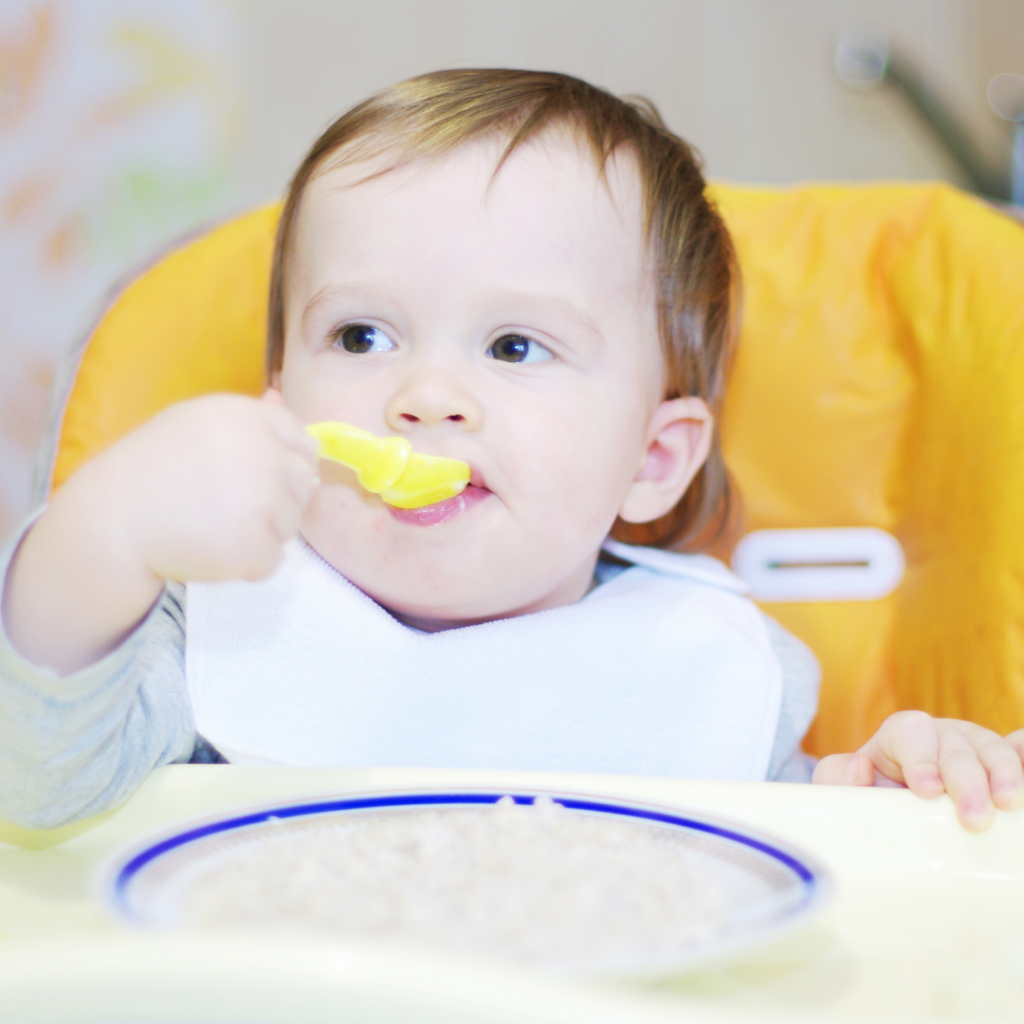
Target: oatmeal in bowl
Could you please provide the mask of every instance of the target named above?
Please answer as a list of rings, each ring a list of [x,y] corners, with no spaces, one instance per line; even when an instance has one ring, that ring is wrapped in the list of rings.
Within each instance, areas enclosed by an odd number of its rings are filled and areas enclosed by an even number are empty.
[[[743,827],[672,809],[573,794],[461,792],[387,793],[340,797],[265,809],[186,827],[117,856],[104,873],[105,896],[119,915],[142,925],[203,929],[296,929],[346,940],[390,940],[488,955],[529,966],[576,973],[648,973],[679,968],[770,934],[801,919],[818,906],[830,887],[826,872],[807,855]]]

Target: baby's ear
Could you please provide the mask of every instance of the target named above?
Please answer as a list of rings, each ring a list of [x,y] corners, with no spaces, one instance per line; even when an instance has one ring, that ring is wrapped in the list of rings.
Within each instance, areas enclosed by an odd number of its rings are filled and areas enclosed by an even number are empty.
[[[653,414],[647,433],[645,457],[619,512],[619,517],[626,522],[643,523],[657,519],[672,509],[680,499],[708,456],[713,432],[713,419],[705,402],[701,398],[687,397],[663,401]]]

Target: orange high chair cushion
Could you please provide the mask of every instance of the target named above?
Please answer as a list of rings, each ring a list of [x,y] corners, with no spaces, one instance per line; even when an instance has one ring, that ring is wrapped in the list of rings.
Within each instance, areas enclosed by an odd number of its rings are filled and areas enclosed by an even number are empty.
[[[745,529],[873,526],[894,534],[903,547],[907,572],[894,594],[877,601],[772,604],[765,609],[810,644],[822,662],[824,678],[819,715],[806,744],[814,752],[857,749],[887,713],[900,708],[922,708],[938,716],[968,718],[1003,732],[1024,726],[1024,232],[1018,222],[947,186],[887,185],[868,187],[813,187],[784,192],[721,188],[715,194],[737,241],[745,288],[745,318],[723,423],[725,453],[745,503]]]
[[[907,572],[895,592],[879,600],[772,603],[764,608],[811,646],[824,668],[820,712],[804,747],[816,754],[856,749],[890,711],[906,707],[975,720],[1003,732],[1024,726],[1024,232],[1016,222],[945,185],[878,185],[767,190],[715,185],[711,190],[735,237],[744,277],[743,324],[722,425],[726,456],[743,501],[744,529],[872,526],[896,535],[904,550]],[[51,482],[57,488],[83,461],[169,403],[217,389],[257,394],[262,390],[267,284],[278,206],[241,216],[174,251],[122,290],[86,343],[58,427]]]
[[[276,204],[247,213],[201,234],[186,238],[115,294],[79,350],[71,355],[78,361],[64,408],[52,460],[51,486],[55,490],[84,462],[170,404],[211,392],[228,391],[259,395],[264,387],[264,355],[271,257],[281,207]]]

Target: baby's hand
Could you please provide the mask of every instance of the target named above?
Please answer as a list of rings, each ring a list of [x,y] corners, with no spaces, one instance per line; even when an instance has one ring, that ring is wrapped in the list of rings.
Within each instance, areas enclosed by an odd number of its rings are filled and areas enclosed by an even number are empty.
[[[816,765],[812,781],[819,784],[846,785],[905,785],[919,797],[932,798],[947,792],[953,800],[961,825],[975,832],[987,829],[994,819],[994,806],[1006,811],[1024,807],[1024,728],[1004,738],[978,725],[953,719],[935,719],[921,711],[904,711],[891,715],[858,753],[829,755]]]
[[[263,578],[282,561],[285,542],[294,536],[317,483],[317,445],[274,391],[261,400],[231,395],[208,396],[172,406],[83,466],[57,493],[23,540],[11,565],[3,600],[3,621],[13,646],[28,659],[64,675],[95,662],[126,637],[160,595],[165,581],[214,581]]]
[[[270,575],[282,561],[284,544],[294,536],[317,483],[317,445],[274,391],[268,391],[261,401],[233,395],[213,395],[177,405],[164,411],[126,440],[119,480],[132,489],[124,504],[134,510],[140,552],[148,568],[160,579],[188,581],[256,580]]]

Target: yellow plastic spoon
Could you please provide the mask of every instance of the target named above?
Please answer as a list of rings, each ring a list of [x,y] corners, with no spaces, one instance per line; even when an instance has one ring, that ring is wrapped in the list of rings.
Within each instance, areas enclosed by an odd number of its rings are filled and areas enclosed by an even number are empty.
[[[461,493],[470,480],[471,470],[467,463],[454,459],[424,455],[414,452],[410,443],[404,438],[396,436],[380,438],[368,432],[342,422],[322,422],[308,425],[307,430],[320,444],[320,457],[339,462],[355,470],[360,484],[368,491],[380,494],[384,501],[395,507],[405,509],[419,508],[449,499]]]

